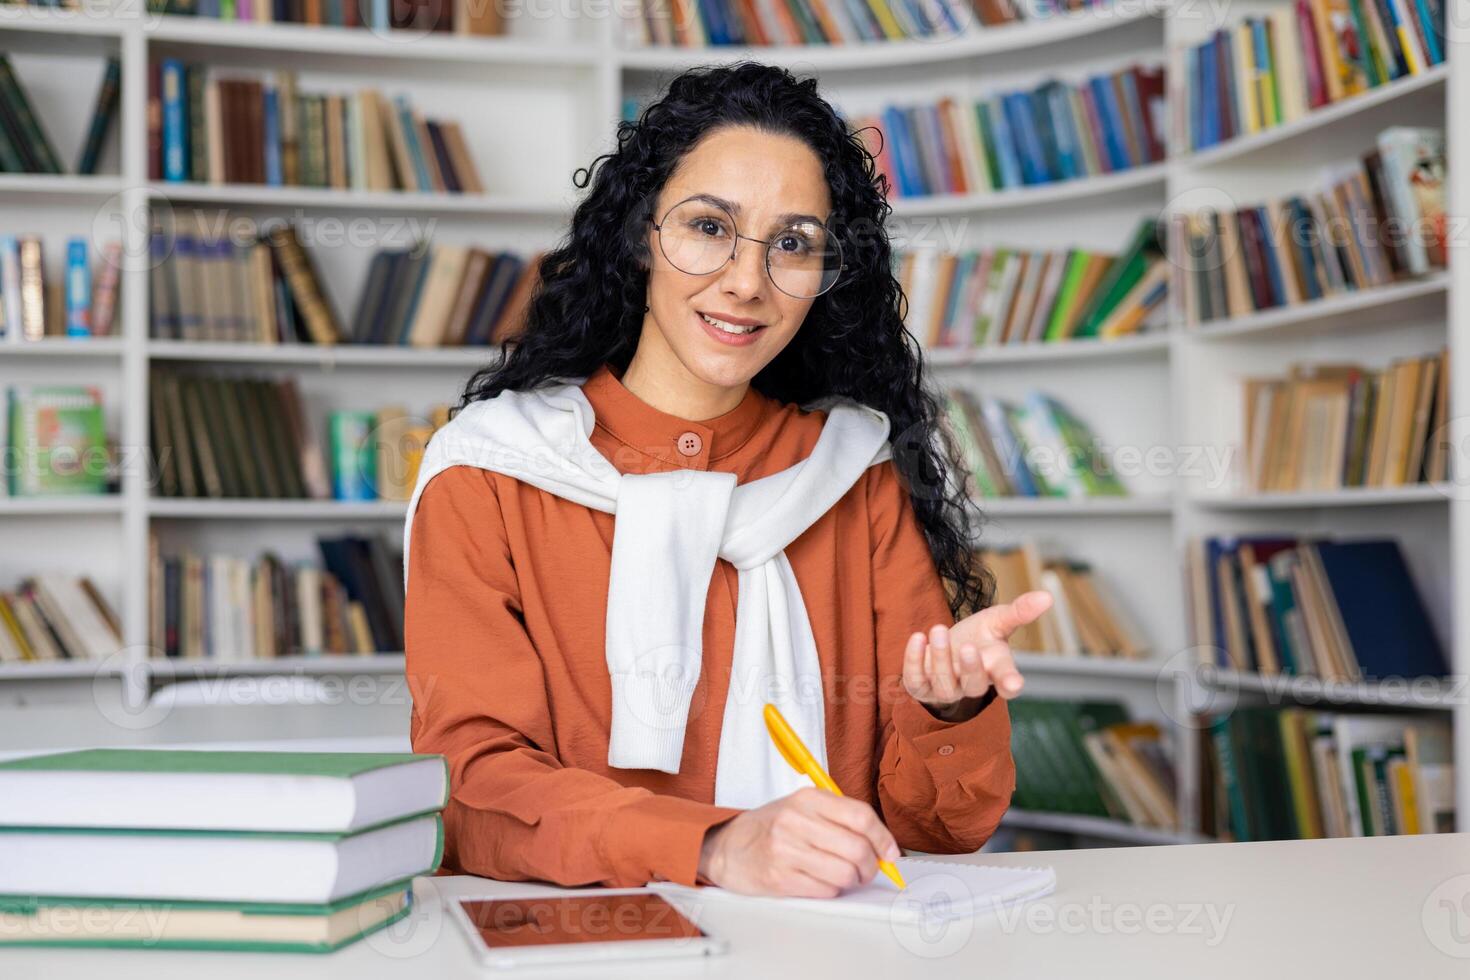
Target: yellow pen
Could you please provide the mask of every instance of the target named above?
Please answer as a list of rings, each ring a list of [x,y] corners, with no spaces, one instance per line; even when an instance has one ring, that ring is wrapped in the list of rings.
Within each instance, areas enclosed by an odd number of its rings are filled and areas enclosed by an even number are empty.
[[[799,773],[809,777],[820,788],[840,796],[844,795],[835,783],[819,764],[782,715],[775,705],[767,703],[764,709],[764,718],[769,733],[782,757]],[[878,863],[880,869],[902,890],[906,885],[894,862],[880,859]]]

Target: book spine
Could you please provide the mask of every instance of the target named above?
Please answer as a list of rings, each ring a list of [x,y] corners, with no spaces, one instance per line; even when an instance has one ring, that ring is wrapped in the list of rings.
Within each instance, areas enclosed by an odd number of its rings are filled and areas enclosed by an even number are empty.
[[[88,243],[85,238],[71,238],[68,243],[65,288],[66,310],[66,336],[84,338],[91,336],[91,275],[89,262]]]

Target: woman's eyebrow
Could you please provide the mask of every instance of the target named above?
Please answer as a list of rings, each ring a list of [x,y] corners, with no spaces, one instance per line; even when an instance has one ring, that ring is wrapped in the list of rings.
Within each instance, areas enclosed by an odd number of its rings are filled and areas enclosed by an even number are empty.
[[[691,195],[692,198],[724,208],[739,217],[742,209],[739,203],[725,199],[713,194],[703,193]],[[778,223],[783,227],[805,221],[820,224],[824,223],[823,219],[811,214],[794,212],[786,212],[776,216]]]

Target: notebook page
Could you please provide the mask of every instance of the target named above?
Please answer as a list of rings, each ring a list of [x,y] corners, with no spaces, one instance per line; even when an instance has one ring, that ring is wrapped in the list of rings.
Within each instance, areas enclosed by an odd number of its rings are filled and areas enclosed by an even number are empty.
[[[982,916],[1002,907],[1050,894],[1056,887],[1055,871],[1050,867],[1019,867],[942,862],[917,858],[900,858],[896,863],[908,887],[902,891],[880,872],[870,883],[831,899],[796,898],[743,895],[712,886],[691,887],[668,882],[654,882],[649,886],[674,898],[717,901],[726,900],[766,904],[845,917],[895,921],[930,921]]]

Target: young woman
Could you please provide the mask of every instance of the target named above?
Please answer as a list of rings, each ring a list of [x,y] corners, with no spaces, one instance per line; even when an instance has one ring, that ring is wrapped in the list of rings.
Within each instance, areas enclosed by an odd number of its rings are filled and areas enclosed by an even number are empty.
[[[596,160],[566,241],[545,256],[522,339],[470,381],[456,418],[436,435],[423,463],[405,527],[407,671],[414,695],[412,745],[449,758],[453,791],[446,812],[446,868],[504,879],[629,886],[659,878],[771,894],[827,896],[866,880],[902,846],[932,852],[974,851],[994,832],[1015,785],[1006,702],[1023,687],[1005,640],[1051,604],[1045,592],[987,608],[988,578],[972,561],[974,519],[903,316],[884,225],[886,184],[866,149],[810,82],[773,67],[747,63],[683,73],[636,123],[620,123],[617,150]],[[846,795],[822,793],[786,765],[763,731],[765,703],[775,704]]]

